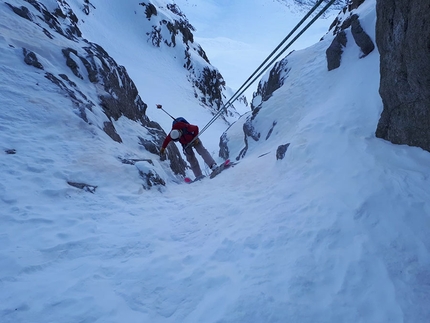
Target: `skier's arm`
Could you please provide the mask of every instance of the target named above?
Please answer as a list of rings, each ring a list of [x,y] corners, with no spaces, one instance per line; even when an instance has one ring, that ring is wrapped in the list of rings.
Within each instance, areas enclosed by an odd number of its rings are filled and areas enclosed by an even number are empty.
[[[170,142],[171,140],[170,134],[168,134],[165,139],[162,145],[162,149],[164,150]]]

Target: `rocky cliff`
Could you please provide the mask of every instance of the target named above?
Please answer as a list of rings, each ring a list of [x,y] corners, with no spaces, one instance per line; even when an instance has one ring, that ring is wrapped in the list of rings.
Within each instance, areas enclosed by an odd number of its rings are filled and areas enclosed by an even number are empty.
[[[327,63],[327,67],[329,71],[338,68],[341,64],[343,51],[347,44],[348,40],[347,33],[350,33],[355,43],[360,49],[361,53],[360,58],[364,58],[374,50],[375,46],[371,38],[361,26],[360,18],[356,11],[364,2],[364,0],[351,0],[340,12],[330,27],[330,30],[333,34],[335,36],[330,46],[326,51]]]
[[[144,150],[154,155],[154,160],[146,158],[140,159],[135,156],[117,156],[119,162],[133,165],[141,160],[149,164],[140,174],[144,189],[165,184],[163,179],[157,174],[157,168],[159,149],[166,134],[157,122],[149,120],[146,114],[147,105],[140,96],[137,88],[124,67],[119,65],[101,45],[85,39],[79,27],[80,17],[98,9],[88,0],[81,1],[80,6],[81,12],[74,12],[72,8],[66,1],[23,0],[2,3],[2,10],[10,18],[11,24],[23,24],[38,37],[33,39],[27,35],[8,36],[9,40],[8,46],[15,50],[17,56],[28,65],[28,69],[33,69],[35,77],[48,79],[57,89],[57,93],[71,101],[75,115],[91,126],[101,129],[115,142],[122,143],[124,134],[118,129],[117,122],[120,118],[126,118],[144,128],[141,134],[135,136],[135,141]],[[183,48],[183,62],[184,72],[194,89],[196,98],[204,105],[216,111],[222,105],[224,81],[222,77],[210,63],[202,48],[193,41],[192,27],[177,7],[170,3],[162,9],[171,12],[170,16],[162,15],[157,7],[149,2],[142,2],[140,7],[149,21],[153,21],[152,29],[145,31],[148,39],[154,46],[177,47]],[[175,144],[170,145],[167,154],[173,174],[185,176],[186,164]]]
[[[417,0],[398,0],[394,1],[388,0],[377,0],[377,9],[376,40],[380,55],[380,72],[381,76],[380,91],[384,106],[376,131],[376,136],[390,141],[397,144],[404,144],[420,147],[430,152],[430,18],[430,2]]]
[[[146,17],[151,24],[151,30],[146,32],[148,37],[148,41],[156,47],[162,47],[177,48],[183,51],[182,59],[183,61],[183,66],[188,72],[187,77],[190,83],[193,85],[195,97],[204,105],[215,110],[219,110],[225,97],[222,92],[225,90],[225,82],[222,76],[217,69],[212,66],[205,52],[200,45],[194,42],[193,27],[184,14],[176,4],[172,3],[157,8],[151,1],[146,1],[139,4],[145,8]]]

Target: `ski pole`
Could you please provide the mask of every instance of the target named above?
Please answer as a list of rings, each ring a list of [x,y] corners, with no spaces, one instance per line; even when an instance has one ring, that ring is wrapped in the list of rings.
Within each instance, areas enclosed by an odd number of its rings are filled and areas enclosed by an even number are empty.
[[[157,108],[162,110],[163,111],[168,115],[174,120],[176,119],[166,111],[163,109],[161,104],[156,104],[156,106]]]

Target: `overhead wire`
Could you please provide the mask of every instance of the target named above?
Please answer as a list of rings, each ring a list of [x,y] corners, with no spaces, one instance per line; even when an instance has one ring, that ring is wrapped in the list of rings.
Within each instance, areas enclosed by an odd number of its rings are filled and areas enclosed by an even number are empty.
[[[185,148],[191,146],[196,139],[208,128],[212,125],[219,116],[230,106],[265,72],[309,27],[337,0],[330,0],[315,16],[281,51],[268,63],[264,69],[260,71],[260,70],[272,57],[282,46],[294,33],[325,0],[319,0],[311,9],[300,21],[293,29],[281,42],[260,65],[246,81],[242,85],[230,98],[224,105],[212,118],[199,133]]]
[[[238,98],[232,99],[236,96],[240,96],[239,92],[241,91],[252,78],[268,61],[281,47],[294,33],[303,23],[321,4],[324,0],[319,0],[314,6],[300,21],[291,31],[281,42],[260,65],[243,84],[227,102],[226,105],[231,101],[234,101]]]

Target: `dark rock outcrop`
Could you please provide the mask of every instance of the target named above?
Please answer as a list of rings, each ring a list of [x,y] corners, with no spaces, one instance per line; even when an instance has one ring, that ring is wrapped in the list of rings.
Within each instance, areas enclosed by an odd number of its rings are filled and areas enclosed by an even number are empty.
[[[142,185],[145,190],[150,190],[152,187],[157,186],[165,186],[166,184],[165,182],[156,172],[152,171],[147,172],[139,171],[139,176],[143,179],[143,183]]]
[[[175,48],[175,57],[181,62],[182,60],[182,65],[188,72],[187,78],[194,88],[194,95],[203,105],[213,109],[216,113],[222,106],[224,97],[223,92],[225,89],[225,82],[218,70],[211,65],[207,56],[201,46],[195,43],[193,34],[194,28],[176,4],[168,4],[164,7],[157,8],[151,3],[147,1],[139,4],[145,8],[146,17],[152,22],[152,29],[146,33],[148,36],[148,42],[157,47],[166,46],[171,48]],[[183,48],[183,57],[177,57],[178,48]],[[168,15],[162,13],[167,10],[169,11]]]
[[[80,110],[80,115],[84,120],[88,121],[85,111],[86,107],[90,109],[98,104],[102,107],[107,117],[111,120],[118,120],[122,115],[134,121],[139,121],[145,126],[149,121],[145,114],[147,106],[141,99],[137,89],[124,67],[117,64],[101,46],[79,38],[81,34],[76,25],[77,19],[70,9],[57,7],[53,13],[48,12],[44,6],[36,1],[30,2],[42,15],[33,19],[38,26],[45,22],[57,33],[72,40],[81,40],[84,46],[77,45],[73,48],[63,48],[62,52],[65,59],[65,64],[76,77],[82,80],[88,79],[92,84],[97,84],[96,89],[102,87],[103,91],[98,90],[100,102],[94,102],[87,98],[74,82],[65,74],[59,75],[63,80],[48,72],[45,76],[66,92]],[[106,122],[102,127],[113,140],[121,142],[121,139],[117,133],[112,122]],[[25,63],[41,68],[35,54],[24,49]],[[71,26],[66,26],[64,21],[62,25],[58,21],[67,17]],[[30,10],[20,9],[25,12]]]
[[[360,47],[362,53],[363,54],[359,57],[362,58],[366,56],[372,52],[374,50],[375,46],[373,42],[367,33],[366,34],[361,26],[361,25],[357,15],[353,15],[351,18],[351,31],[356,44]]]
[[[24,6],[18,7],[16,7],[6,2],[6,6],[7,4],[14,12],[15,13],[21,17],[30,21],[32,21],[32,16],[29,9],[28,8]]]
[[[346,33],[342,30],[336,35],[328,49],[326,50],[327,64],[328,70],[330,71],[339,67],[341,63],[342,53],[343,55],[343,49],[346,47],[347,41]]]
[[[103,129],[105,133],[111,137],[111,139],[119,143],[122,143],[122,139],[121,138],[116,131],[116,130],[112,122],[110,121],[108,122],[104,122],[104,126]]]
[[[143,179],[143,183],[142,185],[145,190],[149,190],[153,187],[160,186],[165,186],[166,184],[164,180],[154,171],[150,169],[150,170],[145,169],[147,167],[142,167],[146,170],[139,169],[139,174],[142,179]],[[136,163],[140,162],[147,163],[152,166],[154,166],[154,162],[150,159],[137,159],[123,158],[119,158],[123,164],[132,165],[136,165]]]
[[[267,101],[273,94],[273,93],[283,85],[285,80],[288,76],[290,69],[288,66],[288,59],[284,57],[284,59],[276,63],[269,73],[267,80],[260,81],[258,85],[257,91],[253,95],[253,99],[251,103],[251,108],[253,111],[263,102]]]
[[[363,0],[353,0],[348,2],[348,3],[331,25],[329,30],[332,31],[335,36],[330,46],[326,51],[327,67],[329,71],[337,68],[341,65],[342,55],[347,44],[347,35],[346,30],[350,29],[352,35],[357,46],[359,46],[362,53],[359,58],[364,58],[374,50],[375,46],[371,38],[364,30],[361,25],[358,15],[353,12],[365,1]]]
[[[158,124],[152,125],[148,123],[148,134],[149,138],[145,139],[139,136],[140,143],[145,149],[154,154],[160,155],[160,148],[166,136],[165,132],[161,128]],[[170,144],[166,149],[166,154],[161,157],[162,162],[167,159],[170,161],[170,167],[174,174],[185,176],[185,171],[187,167],[186,162],[182,158],[179,150],[176,145]]]
[[[89,14],[91,10],[91,8],[94,8],[95,10],[95,6],[88,0],[84,0],[83,8],[83,12],[87,15],[89,15]]]
[[[43,69],[43,65],[39,62],[35,53],[24,48],[23,51],[24,58],[24,62],[28,65],[30,65],[39,69]]]
[[[139,95],[136,87],[123,66],[119,66],[106,52],[101,46],[89,42],[80,53],[75,49],[67,48],[62,50],[66,60],[66,64],[77,78],[83,79],[86,78],[92,83],[99,84],[103,86],[104,91],[100,91],[99,97],[101,106],[104,110],[105,114],[111,119],[116,120],[123,116],[135,121],[141,121],[144,125],[149,121],[145,114],[147,106],[141,99]],[[85,70],[80,70],[80,66],[84,66]]]
[[[255,141],[260,141],[261,133],[256,130],[253,123],[254,119],[256,118],[262,107],[262,103],[270,99],[274,92],[280,88],[288,77],[291,69],[288,65],[288,56],[275,64],[273,68],[269,71],[268,76],[263,78],[258,85],[257,91],[253,93],[253,98],[251,104],[252,113],[247,118],[243,125],[244,142],[244,146],[235,158],[237,161],[245,156],[249,147],[249,138]],[[227,135],[225,133],[220,141],[220,149],[219,156],[225,159],[229,158],[228,139]],[[266,141],[270,137],[277,123],[276,119],[272,124],[272,128],[268,129],[265,137]]]
[[[14,149],[6,149],[5,152],[7,154],[11,154],[9,155],[16,154],[16,150]]]
[[[219,146],[220,148],[219,152],[219,156],[225,160],[229,159],[230,153],[228,145],[229,140],[228,137],[227,132],[224,132],[220,138]]]
[[[190,80],[195,87],[195,89],[200,89],[201,94],[200,101],[205,105],[215,107],[217,111],[221,107],[223,99],[222,93],[219,89],[223,88],[225,86],[225,82],[220,73],[216,69],[212,69],[208,67],[204,67],[200,73],[193,72],[194,77]],[[194,96],[198,97],[198,93],[196,91]]]
[[[117,64],[113,58],[100,46],[83,38],[77,24],[79,20],[65,1],[57,1],[57,7],[49,10],[40,2],[36,0],[26,0],[27,6],[16,7],[8,4],[13,12],[23,18],[30,21],[46,35],[46,46],[41,42],[42,51],[22,49],[25,63],[40,69],[44,69],[37,57],[64,57],[64,65],[59,64],[55,69],[45,66],[44,76],[59,88],[59,93],[70,99],[76,115],[89,124],[100,128],[113,140],[119,143],[123,142],[121,135],[115,127],[115,123],[119,118],[124,117],[134,121],[144,128],[145,139],[136,138],[148,152],[158,155],[161,144],[166,135],[158,123],[150,121],[146,115],[147,106],[140,97],[137,89],[124,67]],[[186,164],[176,146],[171,145],[167,155],[171,162],[171,168],[175,174],[185,175]],[[155,185],[165,185],[164,180],[156,172],[155,167],[138,171],[144,182],[143,186],[147,189]],[[51,40],[58,37],[66,37],[67,48],[57,48]],[[95,188],[90,185],[70,182],[70,185],[94,192]],[[84,12],[93,7],[89,1],[84,1]],[[183,32],[184,36],[191,42],[190,34]],[[178,33],[182,27],[178,26]]]
[[[244,141],[244,146],[239,153],[235,158],[237,160],[244,158],[249,148],[249,137],[255,141],[260,141],[261,134],[255,128],[252,122],[257,115],[254,110],[253,114],[247,118],[243,125]],[[228,137],[224,134],[220,142],[220,156],[227,160],[229,157],[229,153],[227,143],[228,145]]]
[[[266,136],[266,140],[268,140],[272,134],[274,129],[277,124],[277,123],[276,119],[274,122],[273,120],[272,126],[268,132]]]
[[[404,144],[420,147],[430,152],[430,18],[430,2],[417,0],[397,0],[395,7],[390,0],[378,0],[377,6],[376,42],[380,53],[380,71],[381,79],[379,91],[383,101],[384,107],[376,131],[376,136],[398,144]]]
[[[37,25],[42,28],[44,32],[49,38],[53,39],[54,37],[52,33],[47,28],[51,29],[52,32],[59,34],[73,41],[77,41],[82,35],[77,25],[78,19],[71,9],[65,1],[61,1],[61,6],[57,7],[52,13],[45,6],[45,5],[35,0],[25,0],[39,13],[36,15],[31,13],[30,9],[24,6],[16,7],[8,3],[6,3],[15,13],[24,18],[33,22]]]
[[[151,3],[145,3],[143,2],[138,4],[144,7],[145,7],[145,11],[146,17],[149,21],[152,15],[156,16],[157,14],[157,10],[155,6]]]
[[[283,159],[285,156],[287,150],[290,144],[291,143],[289,143],[282,145],[278,146],[277,150],[276,155],[277,160]]]
[[[59,89],[63,92],[65,96],[69,97],[75,109],[75,113],[83,120],[86,122],[89,122],[87,116],[87,110],[91,112],[95,104],[84,95],[76,85],[77,84],[69,80],[67,75],[63,74],[59,74],[58,77],[48,71],[45,75],[46,78],[59,87]]]

